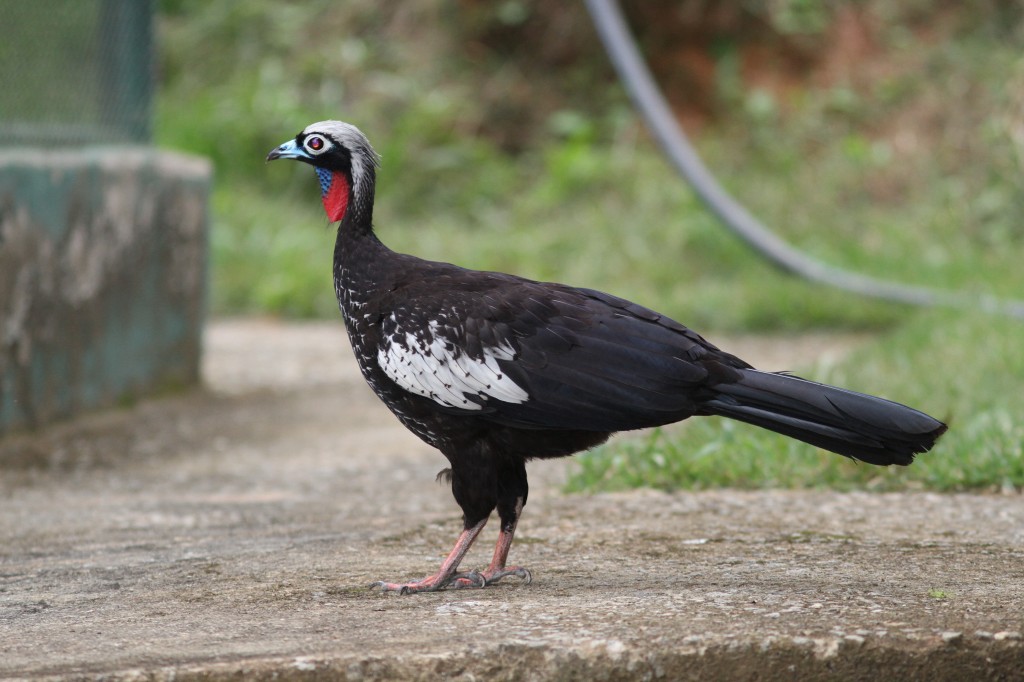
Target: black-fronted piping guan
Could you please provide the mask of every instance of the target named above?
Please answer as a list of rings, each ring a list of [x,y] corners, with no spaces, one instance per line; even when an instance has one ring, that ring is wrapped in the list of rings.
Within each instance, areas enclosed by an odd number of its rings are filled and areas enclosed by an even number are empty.
[[[337,120],[313,123],[268,154],[267,159],[294,159],[312,165],[320,181],[322,202],[330,221],[339,221],[333,260],[334,283],[340,308],[362,375],[376,394],[409,430],[443,453],[450,463],[451,490],[464,515],[464,529],[437,573],[417,581],[374,583],[386,590],[404,593],[489,585],[511,574],[530,581],[530,571],[505,563],[528,492],[526,464],[531,459],[567,456],[603,443],[614,432],[665,425],[698,415],[720,415],[775,431],[848,457],[877,465],[906,465],[932,447],[947,426],[922,412],[888,400],[812,382],[789,374],[761,372],[670,318],[629,301],[594,290],[534,281],[507,274],[476,271],[393,252],[376,237],[372,223],[378,156],[358,128]],[[459,572],[460,562],[496,508],[501,526],[492,562],[482,571]]]

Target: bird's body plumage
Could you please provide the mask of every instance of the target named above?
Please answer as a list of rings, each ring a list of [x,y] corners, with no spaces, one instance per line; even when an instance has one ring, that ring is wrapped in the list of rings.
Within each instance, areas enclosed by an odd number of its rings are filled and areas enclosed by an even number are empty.
[[[387,589],[414,591],[491,583],[509,574],[529,576],[525,569],[505,567],[505,559],[528,489],[525,466],[528,459],[565,456],[600,444],[614,432],[668,424],[697,415],[722,415],[768,428],[853,458],[880,465],[910,463],[915,454],[929,449],[946,425],[904,405],[786,375],[760,372],[668,317],[610,294],[558,284],[537,282],[507,274],[475,271],[392,252],[373,234],[372,213],[377,156],[359,131],[348,124],[329,121],[310,125],[293,140],[272,151],[268,158],[295,158],[314,165],[320,178],[325,211],[340,222],[334,254],[334,280],[340,307],[362,374],[376,394],[412,432],[442,452],[450,462],[452,491],[464,514],[465,531],[439,574],[409,584],[380,583]],[[492,564],[482,573],[457,573],[458,563],[495,508],[503,524]]]

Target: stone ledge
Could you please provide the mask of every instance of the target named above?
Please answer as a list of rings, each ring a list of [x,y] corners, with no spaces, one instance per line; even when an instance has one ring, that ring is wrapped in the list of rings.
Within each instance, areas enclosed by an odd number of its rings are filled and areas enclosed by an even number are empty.
[[[584,642],[572,647],[513,643],[490,647],[470,646],[462,652],[383,656],[363,655],[306,655],[227,662],[213,662],[158,668],[137,668],[99,674],[80,673],[79,680],[98,679],[113,682],[214,682],[240,680],[283,682],[314,680],[331,681],[384,680],[427,682],[440,679],[514,681],[521,680],[600,681],[625,680],[756,680],[763,682],[802,680],[872,681],[921,679],[955,682],[973,679],[1020,679],[1024,662],[1024,650],[1017,639],[962,637],[953,642],[934,637],[925,642],[888,638],[833,638],[819,639],[777,637],[754,641],[718,636],[675,648],[652,643],[648,646],[628,646],[619,641]],[[65,674],[51,679],[76,679]]]

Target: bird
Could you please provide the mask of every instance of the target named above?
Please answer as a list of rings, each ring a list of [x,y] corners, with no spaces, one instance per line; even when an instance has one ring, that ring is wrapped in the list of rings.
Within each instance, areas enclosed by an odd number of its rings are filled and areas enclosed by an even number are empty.
[[[444,455],[449,465],[437,478],[449,482],[464,523],[453,548],[435,573],[419,579],[375,582],[370,586],[403,594],[489,586],[509,576],[532,582],[532,571],[507,560],[528,493],[526,465],[529,460],[562,457],[595,447],[617,432],[666,425],[696,416],[721,416],[758,426],[859,461],[881,466],[910,464],[917,454],[929,451],[947,428],[946,424],[916,409],[885,399],[807,380],[789,373],[760,371],[668,316],[605,292],[426,260],[389,249],[374,232],[373,213],[379,157],[364,134],[352,124],[328,119],[312,124],[268,153],[266,160],[292,159],[312,166],[320,183],[322,205],[330,222],[338,222],[333,258],[333,279],[340,310],[361,374],[378,397],[410,431]],[[462,570],[461,562],[495,510],[500,522],[491,562],[482,570]]]

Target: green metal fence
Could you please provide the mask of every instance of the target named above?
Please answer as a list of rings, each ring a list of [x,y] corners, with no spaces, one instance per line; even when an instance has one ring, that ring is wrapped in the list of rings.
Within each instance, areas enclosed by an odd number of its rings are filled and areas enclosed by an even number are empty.
[[[153,3],[149,0],[0,0],[0,145],[34,145],[112,143],[145,143],[150,140],[153,81],[152,19]]]

